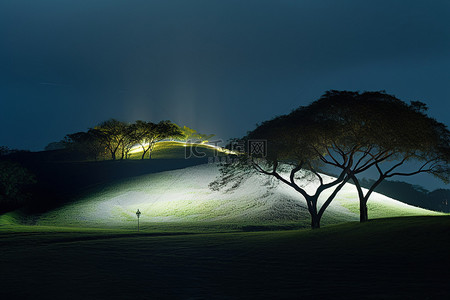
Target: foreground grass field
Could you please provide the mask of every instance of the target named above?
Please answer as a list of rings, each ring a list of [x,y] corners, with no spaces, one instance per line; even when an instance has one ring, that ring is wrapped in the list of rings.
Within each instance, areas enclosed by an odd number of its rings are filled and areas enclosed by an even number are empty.
[[[191,160],[162,160],[59,164],[47,163],[40,179],[50,188],[54,186],[59,189],[55,196],[55,204],[33,213],[14,211],[0,216],[0,299],[149,299],[406,299],[447,298],[450,293],[449,276],[450,216],[410,206],[379,194],[374,194],[369,204],[369,217],[378,219],[365,224],[354,222],[358,220],[358,202],[353,185],[346,185],[324,215],[321,230],[298,229],[309,226],[310,218],[303,199],[294,191],[256,175],[246,179],[239,188],[212,191],[207,185],[220,173],[217,165]],[[136,209],[141,211],[141,232],[136,232]],[[181,155],[184,150],[179,146],[171,155]]]
[[[365,224],[351,223],[330,226],[314,231],[308,229],[284,231],[247,232],[192,234],[177,232],[162,234],[147,230],[140,233],[122,230],[103,230],[88,228],[64,228],[37,226],[20,226],[4,220],[0,228],[1,299],[40,299],[283,299],[445,299],[450,293],[449,276],[450,216],[430,217],[409,217],[373,220]]]

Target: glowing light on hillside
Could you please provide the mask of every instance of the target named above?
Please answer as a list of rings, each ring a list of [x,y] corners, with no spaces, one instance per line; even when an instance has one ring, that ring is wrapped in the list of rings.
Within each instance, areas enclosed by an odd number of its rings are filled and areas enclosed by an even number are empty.
[[[195,147],[199,146],[207,148],[213,149],[222,153],[236,155],[240,154],[239,153],[219,146],[206,143],[188,143],[176,141],[172,141],[172,143],[177,143],[184,147]],[[142,146],[140,145],[134,145],[129,152],[129,154],[133,154],[137,153],[142,152]],[[145,144],[144,143],[144,147],[148,147],[149,143]],[[159,142],[155,144],[156,146]]]

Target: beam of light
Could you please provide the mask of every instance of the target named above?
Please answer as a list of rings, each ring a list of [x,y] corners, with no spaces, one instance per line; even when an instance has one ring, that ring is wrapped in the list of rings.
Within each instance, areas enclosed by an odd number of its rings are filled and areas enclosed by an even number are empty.
[[[183,147],[197,147],[199,146],[212,149],[225,154],[233,155],[237,155],[240,153],[219,146],[206,143],[189,143],[177,141],[170,141],[173,143],[178,143]],[[134,145],[129,152],[129,154],[133,154],[142,152],[142,146],[140,145]],[[143,145],[147,148],[149,146],[149,142]],[[164,142],[168,142],[166,141],[161,141],[154,144],[156,145],[159,143]]]

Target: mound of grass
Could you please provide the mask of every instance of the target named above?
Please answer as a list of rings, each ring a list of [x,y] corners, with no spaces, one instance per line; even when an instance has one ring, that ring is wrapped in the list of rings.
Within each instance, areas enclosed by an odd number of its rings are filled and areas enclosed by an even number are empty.
[[[224,156],[226,155],[221,149],[212,147],[207,144],[187,144],[183,142],[173,141],[163,141],[155,144],[154,148],[151,154],[151,159],[176,159],[189,158],[198,155],[201,157],[207,157]],[[141,159],[143,151],[138,147],[133,151],[132,151],[129,157],[131,159]],[[146,159],[150,158],[148,152],[145,156]]]
[[[25,217],[23,213],[21,213],[18,211],[13,211],[15,212],[11,212],[0,215],[0,226],[13,225],[18,225],[22,222]]]
[[[207,186],[219,173],[217,164],[206,164],[183,169],[134,177],[104,185],[82,197],[77,201],[39,215],[31,219],[36,225],[49,226],[65,226],[131,229],[136,227],[137,220],[135,212],[139,209],[142,213],[140,220],[141,228],[145,229],[170,230],[177,228],[188,228],[192,231],[223,228],[223,231],[262,226],[261,228],[310,227],[310,217],[303,198],[291,188],[282,184],[267,184],[267,178],[263,175],[255,175],[248,178],[237,188],[230,190],[213,191]],[[323,226],[351,221],[357,221],[359,217],[359,203],[354,185],[347,184],[340,192],[325,213],[322,222]],[[437,213],[410,206],[379,194],[374,193],[369,203],[369,218],[376,218],[415,215],[440,215]],[[324,193],[322,201],[328,194]]]

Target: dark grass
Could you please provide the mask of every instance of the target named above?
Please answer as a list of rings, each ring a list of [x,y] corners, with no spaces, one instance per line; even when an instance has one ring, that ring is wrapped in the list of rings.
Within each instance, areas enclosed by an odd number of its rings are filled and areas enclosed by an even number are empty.
[[[83,195],[88,194],[105,184],[147,174],[180,169],[207,163],[207,158],[193,158],[189,159],[163,159],[141,160],[75,162],[57,162],[31,159],[21,161],[21,164],[31,171],[36,177],[37,183],[32,190],[32,197],[24,208],[30,213],[43,212],[50,210],[65,204],[69,203]]]
[[[73,160],[66,151],[57,150],[57,151],[25,152],[12,154],[3,159],[10,159],[19,163],[26,168],[35,176],[37,183],[30,188],[31,198],[28,202],[20,206],[29,213],[42,213],[73,201],[83,195],[88,194],[103,185],[137,176],[154,173],[179,169],[207,163],[216,155],[223,156],[225,155],[201,144],[185,148],[183,143],[175,142],[161,142],[156,144],[151,159],[140,160],[141,153],[134,153],[130,159],[125,160],[81,161]],[[2,207],[0,204],[0,214],[19,207]]]
[[[437,217],[411,217],[373,220],[365,224],[351,223],[325,227],[319,230],[303,230],[194,234],[175,232],[162,234],[147,231],[140,233],[109,230],[19,226],[7,225],[0,226],[0,250],[1,282],[0,297],[25,299],[260,299],[446,299],[450,294],[449,274],[450,260],[450,216]]]

